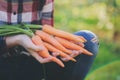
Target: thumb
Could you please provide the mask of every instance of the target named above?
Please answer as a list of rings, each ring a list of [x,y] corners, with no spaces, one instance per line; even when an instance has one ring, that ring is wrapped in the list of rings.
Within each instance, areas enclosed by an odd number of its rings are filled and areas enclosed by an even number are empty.
[[[52,52],[52,55],[55,57],[59,56],[61,54],[57,52]]]
[[[39,51],[43,50],[43,47],[41,46],[35,46],[35,50],[34,48],[35,51]]]
[[[31,46],[30,49],[34,51],[39,51],[43,50],[43,47],[41,46]]]

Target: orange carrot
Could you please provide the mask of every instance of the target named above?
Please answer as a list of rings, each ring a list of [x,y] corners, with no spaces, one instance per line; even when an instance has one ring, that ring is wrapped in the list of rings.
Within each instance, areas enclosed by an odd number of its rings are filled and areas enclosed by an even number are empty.
[[[58,49],[66,53],[71,54],[72,52],[71,51],[67,49],[63,46],[52,36],[47,33],[44,32],[40,30],[36,30],[35,34],[36,34],[41,37],[42,40],[47,42],[54,46]]]
[[[59,55],[64,58],[68,58],[68,59],[73,61],[76,62],[76,60],[70,56],[63,52],[59,50],[53,46],[46,42],[44,42],[44,44],[48,50],[52,52],[56,52],[61,53]]]
[[[53,35],[67,39],[72,41],[79,42],[84,42],[84,41],[75,35],[72,34],[64,31],[60,30],[54,28],[49,25],[43,25],[42,29],[43,31]]]
[[[38,35],[34,35],[33,37],[32,35],[32,40],[36,45],[44,47],[43,48],[43,50],[38,52],[40,56],[44,58],[51,57],[52,57],[52,61],[55,62],[62,67],[64,67],[64,64],[61,62],[63,61],[61,61],[55,57],[51,56],[48,51],[44,45],[42,40],[41,39]]]
[[[87,42],[87,40],[82,36],[75,35],[84,41],[85,42]]]
[[[59,42],[65,47],[72,50],[82,50],[84,54],[90,55],[94,55],[93,54],[82,47],[75,44],[71,42],[70,42],[67,40],[56,36],[55,39]]]

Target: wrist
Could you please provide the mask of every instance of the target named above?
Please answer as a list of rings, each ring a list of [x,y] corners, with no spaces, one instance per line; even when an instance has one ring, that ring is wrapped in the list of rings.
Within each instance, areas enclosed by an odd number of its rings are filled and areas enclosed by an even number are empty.
[[[19,41],[20,41],[19,35],[14,35],[16,36],[7,36],[6,39],[6,45],[8,48],[19,45]]]

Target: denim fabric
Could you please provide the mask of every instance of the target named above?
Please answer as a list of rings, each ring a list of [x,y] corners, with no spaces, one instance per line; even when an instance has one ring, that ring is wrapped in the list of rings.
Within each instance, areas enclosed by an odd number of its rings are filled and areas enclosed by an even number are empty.
[[[92,55],[94,56],[90,56],[83,54],[81,54],[81,55],[77,57],[77,64],[76,62],[73,70],[72,78],[68,80],[84,80],[85,77],[90,69],[91,66],[94,61],[95,58],[98,52],[99,47],[99,43],[98,39],[96,35],[90,31],[84,30],[81,31],[77,32],[76,31],[75,35],[83,36],[87,41],[85,44],[85,49],[86,49],[94,54]]]

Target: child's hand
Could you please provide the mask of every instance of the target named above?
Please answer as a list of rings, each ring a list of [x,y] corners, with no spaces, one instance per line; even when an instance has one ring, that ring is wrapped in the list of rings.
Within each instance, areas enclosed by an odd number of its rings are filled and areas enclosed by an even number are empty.
[[[6,43],[8,47],[12,47],[18,45],[23,46],[30,54],[31,55],[37,60],[41,63],[44,63],[51,62],[51,59],[53,58],[48,57],[50,58],[45,58],[43,59],[37,52],[37,51],[41,51],[42,49],[42,47],[41,46],[37,46],[31,41],[30,37],[26,36],[28,35],[20,34],[22,35],[18,35],[6,37]]]

